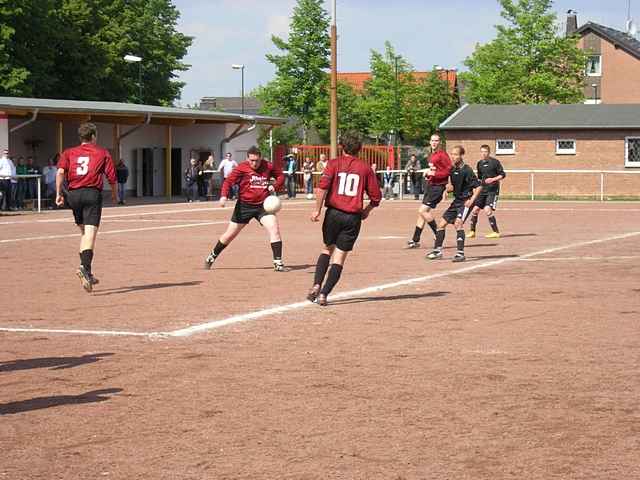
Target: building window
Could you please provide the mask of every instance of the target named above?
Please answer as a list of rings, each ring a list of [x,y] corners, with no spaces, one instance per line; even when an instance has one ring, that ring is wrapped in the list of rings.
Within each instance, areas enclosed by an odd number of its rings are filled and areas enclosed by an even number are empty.
[[[515,140],[509,139],[498,139],[496,142],[496,154],[501,155],[515,154]]]
[[[556,142],[556,154],[561,155],[576,155],[576,141],[569,139],[557,139]]]
[[[625,141],[625,167],[633,167],[640,168],[640,137],[627,137]]]
[[[602,59],[601,55],[589,55],[587,62],[586,74],[589,76],[602,76]]]

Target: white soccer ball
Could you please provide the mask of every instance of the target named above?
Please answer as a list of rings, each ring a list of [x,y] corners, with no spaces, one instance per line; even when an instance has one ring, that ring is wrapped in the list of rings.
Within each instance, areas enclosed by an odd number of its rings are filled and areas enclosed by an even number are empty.
[[[270,214],[276,214],[282,208],[282,204],[280,200],[277,196],[271,195],[265,199],[264,204],[263,202],[263,207],[266,212]]]
[[[313,198],[313,194],[309,193],[309,195],[308,193],[306,197],[308,200],[312,200]]]

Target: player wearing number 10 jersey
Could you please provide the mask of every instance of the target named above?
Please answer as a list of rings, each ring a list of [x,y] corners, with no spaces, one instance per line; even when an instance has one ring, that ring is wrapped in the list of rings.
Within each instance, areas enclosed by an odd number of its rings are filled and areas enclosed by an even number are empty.
[[[80,245],[80,258],[81,264],[77,272],[85,291],[90,292],[98,281],[92,274],[92,262],[97,232],[100,224],[102,208],[102,191],[104,180],[102,176],[106,176],[111,186],[112,202],[116,204],[116,173],[113,160],[107,150],[97,145],[97,127],[90,123],[80,125],[78,132],[82,145],[65,150],[60,157],[56,179],[56,204],[61,207],[65,201],[62,195],[62,185],[66,178],[68,191],[66,200],[73,213],[75,221],[82,234]]]
[[[359,135],[350,132],[343,135],[340,142],[344,152],[343,156],[330,160],[321,177],[317,199],[317,208],[310,218],[314,222],[318,222],[324,204],[327,208],[322,228],[324,246],[317,262],[314,283],[307,296],[310,301],[315,301],[322,306],[327,305],[327,297],[339,281],[348,252],[352,250],[359,234],[361,223],[381,201],[381,192],[376,175],[368,165],[357,157],[362,147],[362,142]],[[370,200],[367,206],[363,205],[365,191]]]

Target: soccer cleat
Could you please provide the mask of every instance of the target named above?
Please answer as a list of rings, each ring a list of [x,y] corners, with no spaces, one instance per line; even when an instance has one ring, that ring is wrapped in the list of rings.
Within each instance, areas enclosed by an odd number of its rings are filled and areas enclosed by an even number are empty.
[[[316,301],[316,303],[320,306],[327,306],[328,303],[326,295],[320,293],[317,298]]]
[[[417,242],[413,240],[411,240],[407,242],[407,248],[410,249],[416,249],[420,247],[420,242]]]
[[[430,260],[434,260],[441,259],[443,258],[443,254],[441,250],[434,250],[427,254],[426,258]]]
[[[80,266],[75,274],[80,278],[83,288],[86,292],[90,293],[92,292],[93,284],[91,278],[91,276],[86,270],[83,266]]]
[[[485,236],[485,238],[490,239],[499,239],[500,237],[500,233],[496,232],[491,232]]]
[[[461,252],[457,252],[455,256],[453,257],[452,262],[456,263],[463,262],[466,260],[465,254]]]
[[[466,234],[466,238],[471,239],[475,238],[476,236],[476,232],[475,230],[471,230]]]
[[[320,286],[318,285],[314,285],[309,291],[307,297],[307,299],[311,302],[315,302],[319,294],[320,290]]]
[[[98,285],[100,283],[98,279],[92,274],[90,276],[90,280],[92,285]]]
[[[284,264],[282,260],[275,260],[273,261],[274,267],[274,271],[278,272],[282,272],[286,271],[285,268]]]
[[[212,267],[215,261],[216,257],[213,253],[210,253],[206,258],[204,263],[204,267],[205,269],[210,270]]]

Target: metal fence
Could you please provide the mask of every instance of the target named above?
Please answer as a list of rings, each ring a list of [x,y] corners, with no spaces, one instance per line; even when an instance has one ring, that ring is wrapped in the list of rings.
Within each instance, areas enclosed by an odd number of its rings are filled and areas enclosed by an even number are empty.
[[[38,212],[41,212],[42,206],[42,177],[44,176],[37,174],[39,175],[22,175],[1,177],[0,180],[8,180],[15,179],[19,181],[21,180],[36,179],[36,198],[30,200],[35,200],[36,202]],[[0,206],[6,200],[1,198],[0,202]]]

